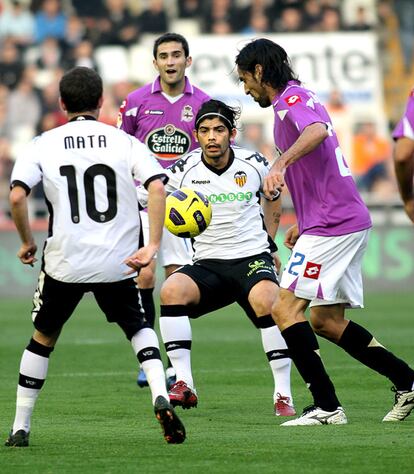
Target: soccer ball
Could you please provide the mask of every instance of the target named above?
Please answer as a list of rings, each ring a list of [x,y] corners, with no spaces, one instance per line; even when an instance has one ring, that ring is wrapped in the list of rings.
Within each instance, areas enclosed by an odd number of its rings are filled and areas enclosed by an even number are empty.
[[[211,222],[212,214],[212,207],[208,199],[201,193],[188,188],[181,188],[169,195],[166,200],[166,204],[165,227],[172,233],[177,236],[185,238],[192,238],[197,236],[203,232]]]

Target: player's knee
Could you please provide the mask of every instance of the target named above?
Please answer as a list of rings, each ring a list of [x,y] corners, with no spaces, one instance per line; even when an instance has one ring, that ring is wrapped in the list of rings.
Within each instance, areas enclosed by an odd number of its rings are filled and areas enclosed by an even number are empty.
[[[273,318],[277,324],[280,328],[291,322],[292,320],[296,319],[296,312],[294,307],[290,303],[290,299],[285,297],[282,292],[277,296],[277,297],[272,306],[271,314]]]
[[[324,320],[320,318],[313,316],[311,316],[310,321],[314,332],[319,335],[323,337],[324,337],[327,332],[327,326]]]
[[[162,305],[181,304],[187,304],[185,293],[185,289],[180,285],[175,284],[172,280],[166,280],[161,288],[160,295],[160,300]]]
[[[137,278],[138,287],[143,289],[148,288],[154,288],[155,284],[155,273],[151,267],[146,267],[142,268]]]
[[[267,315],[271,313],[272,305],[273,301],[264,299],[265,300],[255,301],[252,305],[254,309],[256,314],[261,316],[262,315]]]

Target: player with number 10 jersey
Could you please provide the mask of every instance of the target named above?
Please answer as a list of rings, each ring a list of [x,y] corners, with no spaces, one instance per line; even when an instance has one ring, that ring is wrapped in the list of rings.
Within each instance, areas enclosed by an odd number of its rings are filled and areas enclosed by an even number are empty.
[[[163,177],[163,170],[155,158],[141,142],[117,129],[92,119],[88,116],[81,116],[34,139],[25,154],[17,159],[12,176],[12,184],[17,182],[28,191],[43,179],[44,190],[50,214],[49,234],[44,249],[44,270],[51,278],[70,283],[112,282],[130,278],[125,273],[128,267],[122,262],[139,248],[141,230],[139,225],[138,210],[134,178],[145,184],[157,177]]]

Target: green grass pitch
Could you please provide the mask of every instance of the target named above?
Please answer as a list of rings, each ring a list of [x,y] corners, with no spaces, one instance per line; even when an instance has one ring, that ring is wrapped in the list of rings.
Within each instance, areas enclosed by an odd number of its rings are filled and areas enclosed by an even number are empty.
[[[67,325],[51,358],[48,377],[38,401],[32,421],[31,446],[23,449],[0,447],[0,470],[1,474],[114,473],[199,473],[278,473],[282,474],[367,473],[414,473],[414,414],[400,424],[382,424],[381,419],[394,403],[389,382],[353,360],[334,345],[321,341],[322,356],[348,416],[349,424],[344,426],[284,428],[278,426],[283,421],[273,416],[272,377],[261,346],[260,336],[236,305],[193,322],[193,372],[199,395],[198,409],[177,410],[186,426],[188,437],[184,445],[166,445],[153,413],[148,389],[139,389],[136,385],[137,363],[129,344],[116,326],[107,324],[92,298],[86,298]],[[32,332],[29,300],[1,300],[0,305],[0,356],[1,364],[0,413],[2,444],[10,428],[14,413],[15,394],[20,356]],[[414,365],[413,334],[414,295],[368,295],[365,310],[349,312],[353,318],[374,332],[379,341]],[[292,384],[296,406],[299,411],[310,402],[310,397],[296,371],[292,368]]]

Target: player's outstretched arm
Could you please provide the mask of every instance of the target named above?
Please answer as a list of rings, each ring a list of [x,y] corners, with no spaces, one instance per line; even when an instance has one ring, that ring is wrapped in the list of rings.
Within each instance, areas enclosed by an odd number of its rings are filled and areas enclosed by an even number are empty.
[[[149,239],[148,244],[140,249],[124,261],[133,270],[127,273],[130,274],[139,269],[148,265],[154,257],[160,246],[164,223],[165,215],[165,204],[166,194],[164,185],[161,179],[155,179],[148,184],[148,204],[149,234]]]
[[[395,145],[393,154],[395,171],[399,190],[404,206],[406,212],[411,221],[414,223],[414,190],[413,186],[414,172],[414,140],[404,137],[399,139],[398,139]]]
[[[33,265],[37,260],[35,256],[37,249],[30,227],[28,212],[27,199],[26,192],[24,188],[20,186],[16,186],[12,188],[9,198],[11,213],[14,222],[18,231],[22,244],[17,255],[23,264]]]
[[[149,241],[148,245],[154,246],[158,250],[161,241],[165,217],[165,210],[166,192],[162,180],[158,179],[150,182],[148,189],[148,206],[149,228]]]
[[[274,240],[279,227],[282,209],[282,200],[280,196],[279,198],[274,201],[269,200],[265,198],[262,198],[261,203],[263,211],[264,220],[267,232],[272,238]]]

